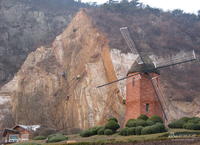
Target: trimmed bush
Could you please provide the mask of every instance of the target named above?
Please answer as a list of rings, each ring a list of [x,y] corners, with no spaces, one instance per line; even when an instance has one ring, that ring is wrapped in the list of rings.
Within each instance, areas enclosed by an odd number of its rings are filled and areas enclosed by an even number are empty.
[[[32,139],[34,140],[43,140],[47,138],[44,136],[37,136]]]
[[[118,120],[114,117],[111,118],[110,119],[109,117],[108,122],[112,120],[118,123]]]
[[[127,133],[129,135],[135,135],[136,133],[135,134],[136,128],[134,127],[130,127],[132,128],[128,128]]]
[[[179,120],[185,121],[183,122],[187,122],[192,118],[187,117],[183,117]]]
[[[163,123],[163,122],[162,118],[156,115],[154,115],[150,117],[151,120],[156,123],[158,122]]]
[[[161,133],[166,131],[164,124],[160,123],[156,123],[156,124],[151,126],[152,128],[152,133]]]
[[[136,120],[135,119],[131,119],[127,121],[126,126],[127,127],[136,127]]]
[[[137,135],[141,135],[141,130],[144,128],[141,126],[137,126],[135,129],[135,134]]]
[[[156,130],[159,130],[158,134],[159,133],[166,132],[167,131],[163,123],[155,123],[157,124],[153,125],[154,126],[158,129]]]
[[[141,119],[137,119],[136,122],[136,127],[139,126],[144,126],[142,127],[146,126],[147,126],[147,125],[146,121]]]
[[[175,121],[174,121],[169,124],[168,125],[169,128],[183,128],[183,127],[186,122],[183,120],[177,120]]]
[[[87,130],[82,131],[80,134],[81,137],[87,137],[95,135],[97,135],[99,130],[105,127],[98,126],[100,127],[96,127],[90,128]]]
[[[61,134],[54,134],[49,136],[48,136],[47,140],[48,138],[47,142],[50,143],[58,142],[67,140],[69,138]]]
[[[122,129],[121,129],[119,133],[119,135],[126,136],[128,136],[128,129],[130,128],[126,127]]]
[[[142,127],[141,133],[142,135],[151,134],[153,133],[152,126],[148,126],[143,128]]]
[[[148,134],[161,133],[166,131],[164,124],[160,123],[156,123],[155,125],[144,127],[141,132],[142,135]]]
[[[110,129],[114,132],[121,127],[119,125],[116,121],[113,120],[110,120],[105,126],[105,129]]]
[[[196,124],[200,122],[200,118],[196,117],[193,117],[189,119],[188,122],[191,123],[195,123]]]
[[[92,136],[93,135],[97,135],[98,130],[102,128],[103,127],[92,127],[94,128],[90,128],[89,131],[91,131]]]
[[[197,124],[191,122],[187,122],[189,123],[184,124],[184,128],[186,129],[195,130],[200,130],[200,124],[199,123]]]
[[[138,118],[138,119],[147,120],[148,118],[149,117],[143,114],[141,114]]]
[[[86,131],[82,131],[80,134],[81,137],[89,137],[93,135],[91,130],[84,130]]]
[[[115,133],[110,129],[105,129],[104,134],[107,135],[111,135]]]
[[[98,130],[97,134],[100,135],[104,135],[105,128],[102,128]]]
[[[151,126],[155,124],[156,123],[151,120],[152,119],[147,119],[149,120],[146,120],[146,124],[149,126]]]

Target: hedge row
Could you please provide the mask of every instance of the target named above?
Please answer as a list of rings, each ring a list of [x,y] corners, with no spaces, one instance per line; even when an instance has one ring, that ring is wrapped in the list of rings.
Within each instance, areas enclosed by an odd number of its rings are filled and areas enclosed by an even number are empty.
[[[47,138],[47,142],[50,143],[58,142],[68,140],[68,137],[64,136],[66,135],[60,134],[51,134],[53,135],[49,135]]]
[[[118,123],[118,120],[115,118],[111,118],[107,120],[109,121],[104,125],[106,126],[98,127],[94,127],[87,130],[81,132],[80,135],[80,136],[85,137],[89,137],[95,135],[111,135],[115,133],[120,127]]]
[[[186,117],[184,117],[178,120],[173,121],[169,124],[168,125],[169,128],[181,128],[193,130],[200,130],[200,118],[198,117],[190,117],[192,118]]]
[[[132,119],[128,120],[127,124],[126,122],[126,127],[135,127],[140,126],[144,127],[147,126],[151,126],[157,123],[163,123],[162,119],[158,116],[155,115],[149,118],[145,115],[141,115],[136,119]]]
[[[143,135],[150,134],[159,133],[166,132],[166,130],[164,124],[160,123],[157,123],[151,126],[141,127],[143,126],[131,127],[130,128],[128,127],[124,128],[120,130],[119,134],[123,136],[136,135]]]
[[[134,135],[141,135],[157,133],[165,132],[166,130],[162,120],[159,116],[153,115],[153,116],[149,118],[145,115],[141,115],[136,119],[131,119],[126,123],[126,127],[120,130],[119,134],[123,136]]]

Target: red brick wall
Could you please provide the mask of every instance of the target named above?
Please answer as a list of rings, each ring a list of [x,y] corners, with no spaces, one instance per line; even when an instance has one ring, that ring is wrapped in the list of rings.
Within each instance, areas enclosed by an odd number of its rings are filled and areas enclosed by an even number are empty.
[[[141,74],[143,75],[138,74],[138,75],[128,78],[126,84],[126,107],[125,122],[132,118],[136,118],[142,114],[145,114],[150,117],[150,116],[155,115],[162,117],[162,111],[157,98],[155,91],[151,82],[151,81],[146,74]],[[147,113],[146,110],[146,104],[149,104],[149,110]],[[150,74],[153,76],[158,76],[157,74],[153,73]],[[129,76],[131,75],[133,74],[129,74]]]

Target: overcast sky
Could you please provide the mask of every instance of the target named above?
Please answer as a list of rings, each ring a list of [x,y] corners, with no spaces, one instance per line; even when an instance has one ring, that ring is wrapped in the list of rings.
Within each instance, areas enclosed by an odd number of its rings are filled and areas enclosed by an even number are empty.
[[[166,10],[181,9],[185,11],[185,12],[192,13],[196,13],[199,9],[200,11],[200,0],[141,0],[139,1],[145,4],[147,4],[153,7],[165,9],[163,10]],[[107,2],[109,0],[81,0],[84,2],[97,2],[99,4]]]

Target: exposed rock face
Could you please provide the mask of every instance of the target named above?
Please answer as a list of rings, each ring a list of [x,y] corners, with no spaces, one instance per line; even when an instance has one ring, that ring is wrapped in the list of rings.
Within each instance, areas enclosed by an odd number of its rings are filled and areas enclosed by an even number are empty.
[[[74,14],[79,8],[79,6],[74,6],[78,3],[74,3],[70,0],[35,0],[0,0],[0,34],[1,32],[0,39],[0,87],[2,85],[13,77],[14,73],[16,73],[27,56],[30,52],[35,50],[38,46],[50,44],[57,35],[60,34],[67,25],[71,20]]]
[[[97,85],[102,84],[117,78],[114,69],[109,51],[109,48],[107,40],[92,24],[90,19],[83,10],[77,14],[68,27],[63,33],[56,38],[51,47],[39,47],[36,51],[29,54],[29,55],[14,79],[16,86],[12,87],[14,91],[10,94],[13,98],[13,107],[16,123],[31,124],[38,123],[47,125],[61,129],[68,128],[87,128],[105,122],[105,119],[110,116],[114,116],[120,119],[121,123],[123,120],[124,105],[122,103],[122,96],[117,86],[116,85],[99,89],[96,88]],[[5,86],[11,86],[12,81]]]

